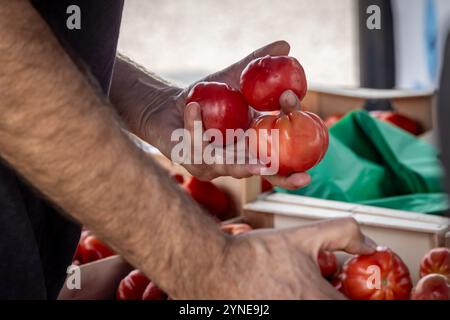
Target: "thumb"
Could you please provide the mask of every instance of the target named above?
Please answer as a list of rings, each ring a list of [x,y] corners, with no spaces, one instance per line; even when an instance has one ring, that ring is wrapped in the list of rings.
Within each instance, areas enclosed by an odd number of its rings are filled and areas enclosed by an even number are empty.
[[[285,90],[287,91],[283,92],[279,99],[279,102],[282,109],[283,113],[287,114],[294,111],[302,109],[301,108],[300,101],[296,95],[292,90]]]
[[[374,241],[367,237],[361,232],[360,227],[356,220],[352,218],[340,218],[312,224],[302,228],[292,229],[289,235],[290,240],[298,245],[311,251],[316,258],[320,250],[331,251],[344,251],[351,254],[370,254],[376,251],[376,245]]]
[[[251,61],[257,58],[267,56],[267,55],[274,56],[283,56],[288,55],[290,51],[290,47],[289,43],[283,40],[281,40],[269,44],[258,49],[253,52],[240,61],[239,64],[243,70]]]

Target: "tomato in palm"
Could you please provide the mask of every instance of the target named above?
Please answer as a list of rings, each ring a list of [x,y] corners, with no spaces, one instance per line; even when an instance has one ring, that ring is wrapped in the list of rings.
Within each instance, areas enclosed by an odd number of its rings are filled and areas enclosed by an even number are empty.
[[[340,278],[342,285],[341,291],[350,299],[357,300],[405,300],[409,299],[412,287],[412,283],[408,269],[400,257],[391,250],[386,248],[378,248],[374,254],[357,256],[352,258],[345,263]]]
[[[226,129],[231,129],[235,130],[240,129],[246,130],[250,123],[250,119],[249,108],[244,98],[240,92],[223,83],[213,82],[200,82],[191,89],[187,98],[186,104],[193,102],[199,103],[201,110],[203,126],[206,130],[211,129],[216,129],[221,132],[223,139],[223,144],[225,144],[226,134]],[[216,142],[219,146],[221,143]],[[234,141],[228,142],[233,143]]]
[[[318,262],[322,276],[325,278],[331,278],[336,275],[339,269],[338,261],[337,260],[336,256],[333,252],[325,251],[320,251],[318,255]]]
[[[150,280],[142,273],[138,270],[133,270],[123,279],[121,281],[117,290],[116,295],[116,300],[142,300],[143,294],[147,287],[150,283]]]
[[[411,298],[414,300],[450,300],[450,284],[446,277],[440,274],[429,274],[419,280],[419,281],[413,290]]]
[[[278,115],[264,115],[258,118],[253,122],[252,127],[256,130],[257,140],[257,144],[256,149],[258,158],[264,162],[271,162],[278,160],[279,167],[278,174],[286,176],[292,173],[307,171],[319,163],[323,158],[328,148],[329,141],[328,130],[321,119],[313,113],[300,111],[294,111],[288,114],[281,113]],[[271,129],[278,129],[279,135],[278,141],[272,137]],[[272,155],[272,149],[276,154]]]
[[[211,214],[221,220],[226,219],[229,211],[230,205],[230,200],[228,194],[223,191],[216,186],[212,182],[206,181],[202,181],[194,177],[193,176],[183,184],[184,189],[190,194],[193,199],[207,210]]]
[[[450,282],[450,249],[443,247],[441,248],[435,248],[428,252],[423,258],[421,262],[420,269],[420,276],[423,277],[429,274],[435,273],[440,274],[446,277]]]
[[[241,90],[247,102],[255,109],[259,111],[275,111],[280,109],[280,104],[279,99],[283,92],[287,90],[292,90],[301,101],[307,93],[307,83],[305,73],[303,67],[295,58],[287,56],[265,56],[251,61],[241,74],[240,85]]]

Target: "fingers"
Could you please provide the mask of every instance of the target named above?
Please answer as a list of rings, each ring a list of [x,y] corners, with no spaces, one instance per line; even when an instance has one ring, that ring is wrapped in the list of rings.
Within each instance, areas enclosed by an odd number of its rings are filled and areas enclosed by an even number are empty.
[[[307,186],[311,181],[311,177],[306,173],[296,173],[287,177],[277,176],[264,176],[272,185],[280,187],[285,189],[292,190],[298,189]]]
[[[298,110],[300,110],[301,106],[300,105],[300,101],[296,95],[292,90],[287,90],[281,95],[279,100],[281,107],[282,111],[286,114]]]
[[[244,58],[241,62],[244,66],[245,67],[248,63],[257,58],[267,56],[265,55],[276,56],[284,56],[289,54],[290,50],[290,44],[283,40],[279,41],[277,41],[269,44],[256,50],[248,56]]]
[[[376,246],[375,242],[367,237],[361,232],[360,227],[356,220],[352,218],[341,218],[339,219],[329,220],[313,224],[303,228],[291,229],[290,238],[304,248],[308,248],[311,250],[315,258],[320,250],[333,251],[344,251],[351,254],[371,254],[376,250]]]
[[[233,66],[234,72],[240,74],[249,63],[256,58],[263,57],[267,55],[274,56],[284,56],[289,54],[290,50],[290,45],[286,41],[282,40],[281,41],[277,41],[260,48],[256,50]]]

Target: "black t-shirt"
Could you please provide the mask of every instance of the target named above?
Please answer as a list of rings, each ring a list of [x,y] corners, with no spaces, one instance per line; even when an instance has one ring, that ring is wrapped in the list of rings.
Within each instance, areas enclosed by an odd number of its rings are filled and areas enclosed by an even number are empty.
[[[16,174],[13,169],[0,162],[0,299],[55,299],[62,286],[80,235],[80,227],[64,215],[39,195],[38,191],[33,188]],[[108,94],[115,57],[123,5],[123,0],[32,0],[33,5],[47,22],[63,46],[78,64],[86,66],[102,88],[105,95]],[[67,8],[71,5],[77,5],[80,9],[81,29],[68,30],[66,23],[72,12],[67,13]]]

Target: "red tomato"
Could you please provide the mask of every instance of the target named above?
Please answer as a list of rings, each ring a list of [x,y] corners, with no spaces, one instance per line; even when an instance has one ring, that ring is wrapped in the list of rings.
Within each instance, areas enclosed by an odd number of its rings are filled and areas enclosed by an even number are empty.
[[[392,111],[374,111],[369,114],[380,120],[387,122],[392,124],[414,135],[419,135],[422,131],[419,124],[415,121],[407,117]]]
[[[79,265],[83,264],[82,251],[84,251],[84,244],[83,246],[81,245],[88,236],[92,234],[92,232],[88,230],[83,228],[83,229],[81,233],[80,239],[75,252],[73,259],[73,264],[78,265]]]
[[[80,242],[81,261],[83,264],[95,261],[112,256],[115,254],[110,248],[99,240],[95,235],[91,234],[85,238],[83,242]]]
[[[211,182],[206,181],[202,181],[194,177],[192,177],[185,182],[183,186],[196,202],[203,206],[206,210],[214,216],[222,220],[226,218],[230,207],[230,201],[228,195],[223,191],[216,186]]]
[[[221,225],[221,230],[228,234],[235,236],[236,235],[252,231],[252,227],[247,224],[241,223],[237,223],[235,224],[231,224]]]
[[[434,273],[441,274],[446,277],[450,282],[450,249],[444,247],[442,248],[437,248],[433,249],[426,254],[423,258],[421,262],[420,269],[420,276],[423,277],[430,274]]]
[[[273,190],[273,186],[267,179],[263,178],[261,180],[261,192],[266,192],[271,191]]]
[[[416,286],[413,290],[411,298],[413,300],[450,300],[450,286],[449,282],[445,276],[438,274],[430,274],[421,279],[420,279]]]
[[[333,252],[324,251],[320,251],[318,255],[318,262],[322,276],[326,278],[331,278],[337,274],[339,267],[338,262],[336,256]]]
[[[249,108],[246,102],[240,92],[223,83],[211,82],[200,82],[192,88],[187,98],[186,104],[196,102],[200,104],[202,116],[203,125],[205,129],[218,129],[222,134],[224,139],[223,144],[225,144],[226,134],[226,129],[241,129],[245,130],[248,128],[250,121]]]
[[[371,255],[367,255],[357,256],[350,259],[344,264],[340,278],[342,282],[342,291],[349,299],[358,300],[404,300],[409,299],[412,287],[412,283],[408,269],[400,257],[389,249],[385,248],[378,248],[377,252]]]
[[[138,270],[133,270],[123,279],[121,281],[117,290],[116,295],[116,300],[141,300],[144,292],[151,281],[142,273]]]
[[[167,300],[168,298],[167,294],[155,285],[154,283],[150,282],[146,288],[142,296],[142,300]]]
[[[323,158],[328,148],[329,138],[327,129],[322,120],[316,115],[309,112],[295,111],[286,115],[282,113],[278,115],[264,115],[258,118],[253,122],[252,127],[257,131],[257,148],[259,157],[260,148],[267,149],[267,157],[271,157],[271,150],[273,147],[279,156],[279,170],[278,174],[285,176],[297,172],[304,172],[310,169],[319,163]],[[279,141],[274,141],[270,130],[279,128]],[[268,130],[264,133],[259,131],[263,129]]]
[[[73,258],[73,263],[79,265],[84,264],[106,258],[115,254],[112,250],[98,239],[91,231],[84,229],[81,234],[80,240]]]
[[[338,115],[333,115],[326,118],[324,122],[327,127],[330,128],[333,126],[343,118],[343,115],[337,114]]]
[[[255,109],[261,111],[275,111],[280,109],[280,104],[279,99],[283,92],[287,90],[292,90],[298,96],[299,100],[303,99],[307,91],[307,83],[304,70],[300,63],[293,57],[283,56],[271,57],[273,56],[267,56],[251,61],[241,74],[240,85],[241,90],[247,102]]]

